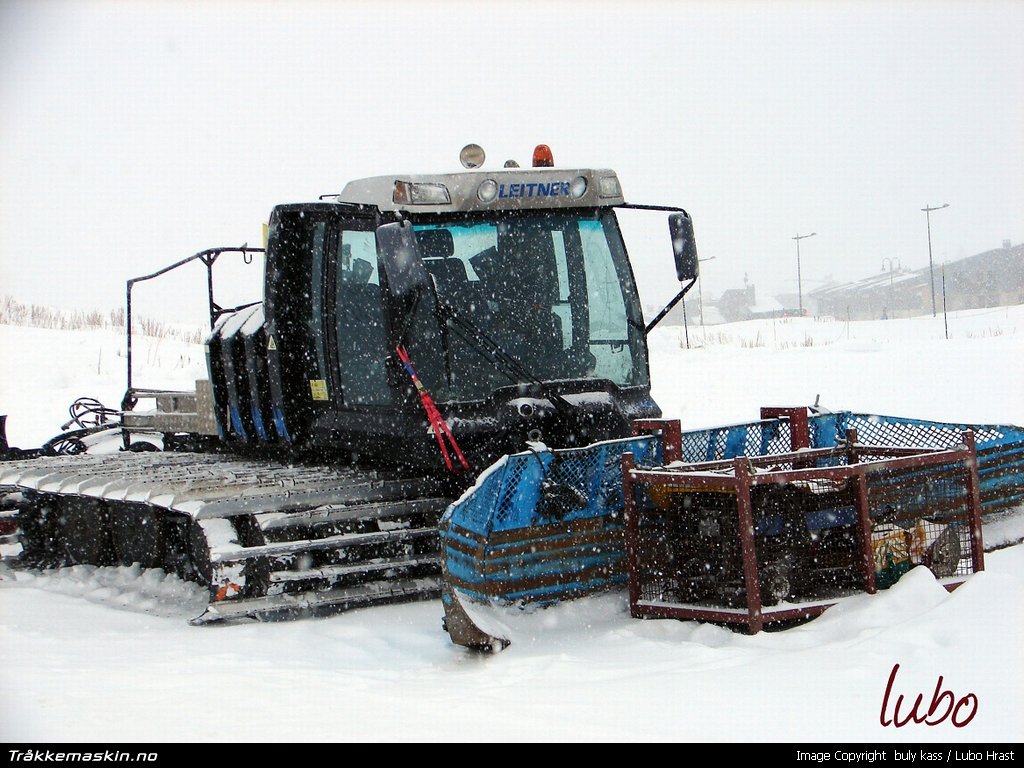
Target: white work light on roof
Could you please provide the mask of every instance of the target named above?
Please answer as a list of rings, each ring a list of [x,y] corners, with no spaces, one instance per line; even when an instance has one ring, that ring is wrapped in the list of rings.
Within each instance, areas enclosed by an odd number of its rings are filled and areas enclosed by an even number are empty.
[[[460,161],[463,166],[468,169],[473,169],[481,167],[485,160],[485,153],[482,147],[472,143],[464,146],[460,153]]]
[[[601,197],[620,197],[622,193],[619,181],[616,176],[602,176],[599,181],[599,193]]]
[[[498,184],[492,179],[487,179],[478,186],[477,195],[480,201],[486,203],[490,203],[497,197],[498,191]]]

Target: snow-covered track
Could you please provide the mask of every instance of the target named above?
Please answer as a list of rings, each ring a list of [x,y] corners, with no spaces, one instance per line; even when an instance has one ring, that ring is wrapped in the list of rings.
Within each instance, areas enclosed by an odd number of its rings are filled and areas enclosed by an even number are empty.
[[[168,452],[121,453],[43,457],[0,463],[0,497],[7,500],[4,562],[12,568],[50,569],[73,565],[154,567],[207,587],[210,603],[194,623],[244,618],[275,619],[337,611],[369,605],[437,598],[440,591],[437,521],[450,501],[429,478],[347,466],[315,465],[221,455]]]

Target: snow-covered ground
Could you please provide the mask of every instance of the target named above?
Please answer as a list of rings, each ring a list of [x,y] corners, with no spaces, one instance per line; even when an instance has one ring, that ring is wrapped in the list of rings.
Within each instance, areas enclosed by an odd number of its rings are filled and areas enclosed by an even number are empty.
[[[204,597],[195,588],[154,572],[79,567],[53,576],[0,581],[0,685],[4,691],[0,738],[9,742],[633,741],[910,743],[915,742],[1020,742],[1024,736],[1024,617],[1024,544],[988,552],[985,569],[948,594],[925,569],[915,569],[889,591],[850,599],[801,627],[751,636],[696,622],[630,619],[624,594],[604,595],[512,617],[512,643],[503,653],[484,656],[453,646],[442,629],[440,602],[367,609],[320,620],[192,628],[185,621]],[[947,338],[943,317],[851,323],[803,318],[690,328],[688,349],[681,329],[660,328],[651,337],[653,392],[668,416],[680,418],[686,428],[751,420],[762,405],[803,405],[818,400],[827,407],[958,422],[1024,424],[1024,306],[957,313],[949,317]],[[57,431],[73,398],[87,394],[116,406],[123,392],[123,338],[108,332],[59,332],[0,326],[0,353],[7,364],[0,382],[0,413],[7,413],[11,445],[34,447]],[[185,387],[204,367],[201,349],[152,339],[136,348],[137,385]],[[901,723],[918,693],[923,695],[922,713],[939,696],[931,722],[886,725],[901,695]],[[1024,525],[986,526],[987,543],[1020,541]],[[949,690],[961,728],[943,714],[949,702]]]

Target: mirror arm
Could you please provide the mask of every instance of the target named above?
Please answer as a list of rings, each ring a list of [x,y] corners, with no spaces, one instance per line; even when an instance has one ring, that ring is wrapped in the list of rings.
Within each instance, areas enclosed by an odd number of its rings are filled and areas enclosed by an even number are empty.
[[[681,301],[689,290],[695,285],[697,279],[693,279],[677,293],[677,294],[658,314],[645,328],[645,336],[649,334],[654,327]]]
[[[623,203],[614,207],[618,208],[668,212],[672,212],[687,213],[684,208],[676,206],[663,205],[643,204]]]

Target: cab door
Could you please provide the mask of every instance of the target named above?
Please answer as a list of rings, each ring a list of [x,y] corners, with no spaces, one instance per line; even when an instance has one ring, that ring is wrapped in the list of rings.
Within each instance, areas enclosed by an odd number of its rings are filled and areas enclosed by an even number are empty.
[[[300,444],[308,440],[314,419],[330,410],[333,386],[325,332],[327,320],[327,279],[332,232],[337,228],[338,216],[335,206],[327,204],[279,205],[273,210],[269,225],[264,292],[264,308],[266,316],[268,373],[274,428],[280,440]]]

